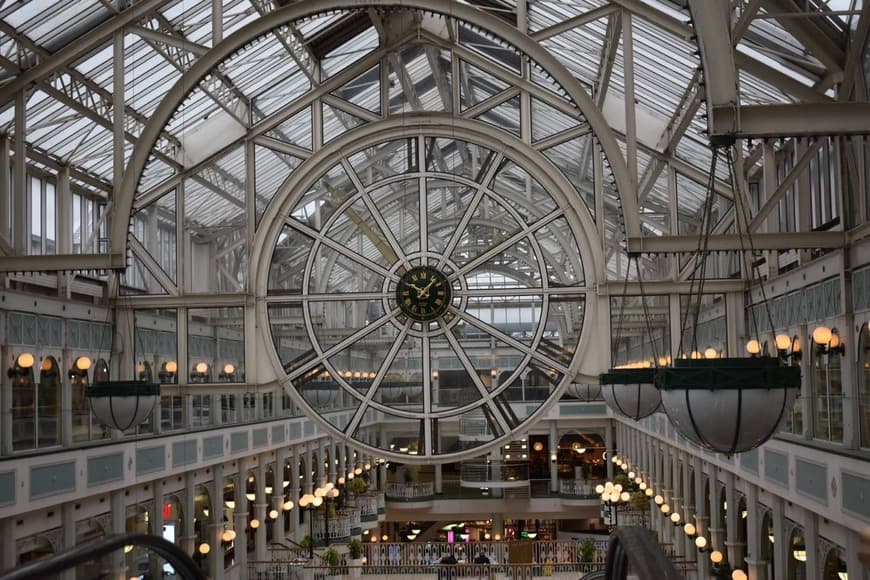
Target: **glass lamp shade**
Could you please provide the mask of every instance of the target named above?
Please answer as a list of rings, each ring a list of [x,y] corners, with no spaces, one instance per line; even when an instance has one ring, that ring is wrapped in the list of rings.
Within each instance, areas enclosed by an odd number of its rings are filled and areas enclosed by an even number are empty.
[[[160,384],[137,381],[106,381],[88,387],[86,393],[93,414],[101,424],[124,432],[144,422],[152,412],[156,405],[160,395]]]
[[[602,387],[600,384],[582,383],[572,383],[567,388],[566,392],[567,394],[585,402],[596,401],[601,400],[602,394]]]
[[[661,389],[662,405],[674,427],[687,439],[711,451],[728,454],[744,452],[757,447],[770,438],[791,406],[800,386],[800,368],[792,366],[783,366],[773,357],[750,358],[690,359],[677,359],[672,368],[660,369],[656,376],[656,385]]]
[[[661,402],[661,396],[654,383],[655,369],[650,368],[612,369],[607,373],[601,374],[602,394],[607,405],[617,414],[636,421],[651,415],[659,409]]]

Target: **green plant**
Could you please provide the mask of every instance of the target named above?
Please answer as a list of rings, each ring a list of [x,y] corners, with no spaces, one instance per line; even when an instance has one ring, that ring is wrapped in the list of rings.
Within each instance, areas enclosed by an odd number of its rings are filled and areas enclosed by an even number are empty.
[[[300,541],[300,545],[305,548],[309,548],[312,544],[313,540],[311,536],[307,535]]]
[[[632,508],[640,510],[645,509],[649,507],[649,499],[643,491],[637,491],[631,494],[630,501]]]
[[[592,562],[594,559],[596,548],[594,540],[585,536],[577,546],[577,552],[581,562]]]
[[[627,491],[632,485],[632,483],[626,474],[621,473],[614,476],[613,481],[614,485],[617,484],[622,484],[623,491]]]
[[[361,541],[357,538],[353,538],[348,545],[348,552],[351,559],[356,560],[360,559],[362,554],[362,545]]]
[[[340,562],[341,556],[338,551],[334,548],[330,547],[321,556],[321,561],[326,565],[332,567],[337,566]]]
[[[346,487],[349,492],[358,494],[366,491],[368,486],[367,481],[361,477],[357,477],[347,482]]]

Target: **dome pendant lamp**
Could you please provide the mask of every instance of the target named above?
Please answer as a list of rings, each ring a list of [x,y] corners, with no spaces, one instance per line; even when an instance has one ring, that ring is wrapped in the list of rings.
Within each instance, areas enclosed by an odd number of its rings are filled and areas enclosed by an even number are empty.
[[[708,261],[707,241],[712,230],[711,209],[714,196],[713,183],[719,150],[714,149],[695,270],[692,276],[693,285],[697,279],[697,293],[691,294],[683,325],[680,352],[684,354],[684,342],[691,342],[692,356],[674,359],[672,368],[661,368],[656,372],[655,382],[661,393],[663,407],[676,430],[689,440],[711,451],[728,454],[744,452],[759,446],[771,437],[790,408],[801,382],[800,367],[788,365],[783,357],[773,357],[761,352],[757,322],[752,310],[748,309],[755,336],[746,346],[752,357],[715,357],[715,350],[711,348],[711,359],[697,355],[697,332],[703,289],[705,265]],[[742,224],[749,246],[749,259],[744,262],[750,269],[750,286],[757,267],[748,224],[748,213],[738,194],[734,196],[738,230]],[[692,337],[687,341],[686,322],[694,306]],[[770,329],[774,328],[766,297],[762,295]],[[727,162],[731,171],[731,151],[727,149]],[[731,179],[735,192],[739,191],[732,172]]]
[[[652,360],[636,361],[619,365],[600,375],[601,392],[608,407],[617,414],[636,421],[653,414],[660,408],[661,396],[654,383],[656,369],[654,365],[659,360],[653,351]],[[641,298],[649,335],[650,346],[654,351],[655,343],[650,326],[650,320],[642,285],[640,267],[637,256],[629,256],[629,263],[626,269],[626,280],[618,317],[616,322],[617,336],[613,344],[617,347],[620,343],[620,335],[624,321],[624,311],[628,298],[627,294],[628,276],[633,258],[637,267],[638,279],[641,283]]]

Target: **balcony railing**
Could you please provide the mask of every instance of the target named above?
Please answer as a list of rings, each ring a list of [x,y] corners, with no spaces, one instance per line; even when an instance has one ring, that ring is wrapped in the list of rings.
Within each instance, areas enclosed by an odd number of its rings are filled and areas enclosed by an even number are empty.
[[[485,554],[493,564],[507,563],[511,544],[509,541],[490,541],[486,542],[413,542],[367,543],[363,544],[363,556],[369,565],[417,566],[436,563],[444,554],[452,554],[459,562],[470,562],[479,554]],[[549,560],[554,563],[574,564],[580,563],[578,547],[580,542],[576,540],[561,540],[543,541],[539,540],[532,542],[532,552],[534,561],[542,563]],[[596,551],[592,562],[602,563],[606,560],[607,538],[603,537],[596,541]]]
[[[380,578],[398,578],[416,580],[457,580],[461,579],[476,580],[508,580],[516,578],[546,578],[550,580],[575,580],[587,574],[605,569],[605,563],[557,563],[525,564],[475,564],[379,565],[366,564],[361,566],[353,566],[340,564],[336,566],[304,566],[298,563],[286,562],[253,561],[248,564],[248,577],[253,579],[262,578],[288,580],[319,580],[327,578],[337,580],[364,578],[368,580],[376,580]]]
[[[528,484],[529,478],[529,463],[507,463],[499,461],[488,461],[486,462],[463,462],[461,466],[460,479],[462,485],[468,487],[507,487],[518,485]]]
[[[434,483],[430,482],[387,482],[385,491],[386,499],[390,501],[404,501],[408,502],[419,501],[428,501],[433,499],[435,494],[434,489]]]
[[[559,485],[560,494],[564,497],[574,499],[598,499],[600,496],[595,490],[596,485],[603,483],[603,481],[595,480],[560,480]]]

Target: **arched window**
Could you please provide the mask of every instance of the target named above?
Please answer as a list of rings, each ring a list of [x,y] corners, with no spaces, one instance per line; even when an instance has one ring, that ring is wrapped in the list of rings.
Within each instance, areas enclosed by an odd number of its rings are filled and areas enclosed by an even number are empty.
[[[842,383],[841,354],[833,349],[839,345],[839,337],[836,329],[831,329],[832,337],[828,345],[813,344],[811,363],[811,373],[813,400],[814,432],[814,438],[832,441],[843,441],[843,398]]]

